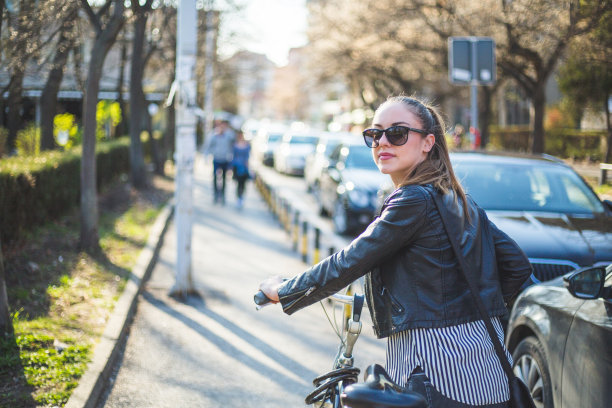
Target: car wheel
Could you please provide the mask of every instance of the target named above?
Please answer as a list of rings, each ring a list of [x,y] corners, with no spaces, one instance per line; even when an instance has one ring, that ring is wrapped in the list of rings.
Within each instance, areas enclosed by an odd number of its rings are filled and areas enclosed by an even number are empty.
[[[348,231],[348,223],[346,210],[341,199],[337,199],[334,205],[333,220],[333,224],[336,232],[340,234],[346,234]]]
[[[516,376],[526,384],[530,391],[533,399],[537,408],[553,408],[552,390],[550,376],[543,348],[539,341],[531,335],[520,342],[514,351],[512,356],[514,361],[513,370]]]

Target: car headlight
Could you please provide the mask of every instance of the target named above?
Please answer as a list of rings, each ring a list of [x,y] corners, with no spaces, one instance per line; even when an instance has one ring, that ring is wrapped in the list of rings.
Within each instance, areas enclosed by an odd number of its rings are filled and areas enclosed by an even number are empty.
[[[360,207],[366,207],[368,206],[370,202],[369,195],[364,191],[357,189],[350,189],[352,190],[348,190],[348,195],[349,199],[355,206]]]

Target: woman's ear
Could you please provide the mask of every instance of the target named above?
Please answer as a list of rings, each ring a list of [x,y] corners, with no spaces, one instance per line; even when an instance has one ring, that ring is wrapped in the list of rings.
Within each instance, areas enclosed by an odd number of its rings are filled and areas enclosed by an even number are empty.
[[[425,139],[424,150],[427,154],[432,149],[435,143],[435,137],[433,134],[429,133],[424,139]]]

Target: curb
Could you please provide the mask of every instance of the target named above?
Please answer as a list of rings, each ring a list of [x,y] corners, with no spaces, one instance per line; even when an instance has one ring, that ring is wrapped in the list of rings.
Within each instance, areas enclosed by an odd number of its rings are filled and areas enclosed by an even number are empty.
[[[174,204],[167,204],[161,211],[151,229],[146,245],[142,250],[135,265],[131,271],[129,279],[123,292],[116,304],[113,312],[108,321],[104,332],[95,348],[93,357],[79,383],[66,404],[65,408],[91,408],[95,407],[106,382],[110,375],[115,361],[119,353],[119,345],[127,334],[130,322],[136,310],[138,296],[144,284],[148,279],[154,267],[170,221],[174,212]]]

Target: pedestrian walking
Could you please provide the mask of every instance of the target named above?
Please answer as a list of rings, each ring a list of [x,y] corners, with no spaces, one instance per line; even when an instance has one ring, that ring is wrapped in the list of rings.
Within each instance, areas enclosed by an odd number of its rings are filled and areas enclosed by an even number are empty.
[[[213,158],[213,176],[214,198],[214,203],[225,204],[225,197],[226,175],[233,157],[233,149],[235,138],[235,132],[230,128],[228,120],[221,120],[213,131],[213,135],[207,139],[205,144],[204,153]]]
[[[238,209],[242,208],[244,203],[243,200],[246,182],[250,179],[249,160],[251,147],[249,142],[245,140],[243,132],[239,129],[236,133],[236,141],[234,145],[233,152],[232,168],[233,174],[233,178],[236,182],[237,188],[236,192]]]
[[[423,395],[431,407],[507,407],[509,399],[508,380],[475,303],[451,243],[458,241],[463,262],[467,265],[498,338],[503,342],[503,329],[500,318],[507,313],[506,305],[515,297],[531,273],[530,263],[518,245],[506,234],[497,228],[464,190],[454,174],[445,138],[444,122],[435,108],[416,98],[398,96],[390,98],[376,110],[371,128],[363,132],[364,141],[372,150],[373,158],[381,172],[389,175],[396,188],[387,198],[379,215],[366,230],[346,247],[291,279],[272,277],[261,282],[260,289],[274,302],[279,302],[287,315],[325,298],[365,275],[365,293],[375,332],[379,338],[387,338],[386,369],[397,383]],[[454,232],[446,233],[445,221],[455,226]],[[505,347],[502,352],[511,364],[511,357]]]

